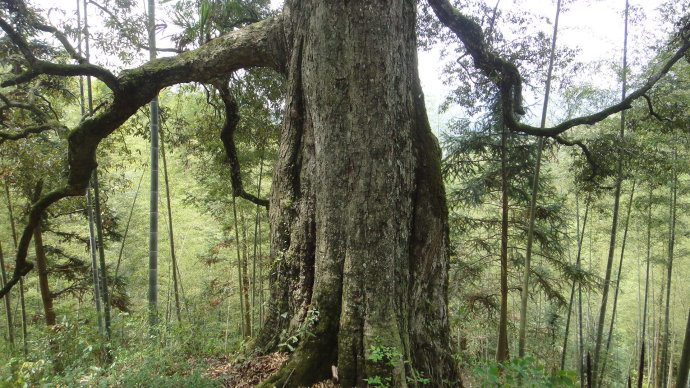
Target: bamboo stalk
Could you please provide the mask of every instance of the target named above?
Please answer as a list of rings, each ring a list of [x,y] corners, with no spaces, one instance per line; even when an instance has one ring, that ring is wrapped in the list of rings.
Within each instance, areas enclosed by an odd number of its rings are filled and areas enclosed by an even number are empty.
[[[593,359],[593,366],[592,370],[594,374],[592,380],[595,387],[601,386],[601,380],[597,376],[606,315],[615,247],[620,201],[621,186],[623,178],[621,155],[619,155],[617,166],[617,172],[614,196],[614,204],[608,256],[601,301]],[[624,18],[624,40],[623,61],[622,84],[621,92],[623,101],[626,97],[627,75],[627,51],[628,29],[629,2],[626,0]],[[625,133],[625,111],[621,111],[621,115],[619,136],[622,141]]]
[[[240,246],[239,233],[239,225],[236,208],[236,202],[234,194],[232,200],[232,205],[234,222],[235,236],[235,241],[237,257],[238,283],[238,294],[240,302],[240,314],[243,318],[245,314],[245,307],[242,292],[243,287],[242,280],[242,271]],[[248,328],[246,328],[244,319],[240,319],[241,333],[243,337],[246,337],[247,335]]]
[[[148,275],[149,279],[148,290],[149,323],[151,335],[155,334],[155,327],[158,320],[157,303],[158,283],[157,285],[158,271],[158,169],[158,146],[159,119],[158,98],[157,96],[150,102],[150,170],[151,174],[150,179],[150,201],[149,224],[149,256]],[[150,59],[156,59],[155,18],[155,0],[148,0],[148,9],[149,49]]]
[[[605,356],[602,362],[602,367],[600,375],[603,377],[605,373],[608,356],[612,339],[612,335],[616,317],[618,296],[620,288],[620,280],[628,232],[633,199],[635,191],[636,181],[633,180],[627,211],[626,220],[624,226],[624,232],[621,247],[620,257],[616,282],[613,300],[612,314],[608,334],[605,353],[606,357]]]
[[[139,194],[145,171],[142,171],[132,204],[130,208],[120,248],[116,265],[114,277],[118,276],[123,254],[124,249],[129,230],[131,223],[136,202]]]
[[[163,164],[164,179],[166,194],[168,221],[168,229],[170,249],[172,265],[172,277],[174,292],[175,309],[178,322],[182,322],[180,304],[178,285],[178,281],[177,262],[176,258],[174,237],[170,193],[166,154],[164,144],[164,139],[160,138],[161,152]]]
[[[88,214],[90,251],[93,286],[94,300],[97,318],[98,330],[100,336],[104,336],[105,332],[103,322],[100,291],[101,289],[99,284],[100,280],[98,274],[97,248],[94,215],[93,202],[91,190],[91,186],[87,190],[87,204]]]
[[[27,323],[26,308],[23,277],[21,277],[19,281],[19,293],[21,317],[22,341],[22,348],[24,357],[28,357],[28,344]],[[14,249],[17,250],[18,244],[16,226],[8,183],[7,179],[4,180],[5,191],[9,218]]]
[[[529,293],[529,283],[532,252],[534,236],[534,230],[536,203],[537,198],[541,164],[542,152],[544,145],[544,138],[540,137],[537,143],[536,162],[530,201],[528,230],[527,241],[521,297],[521,302],[518,351],[520,357],[525,357],[526,324],[527,322],[527,305]],[[555,20],[553,31],[551,49],[545,89],[541,120],[541,128],[545,127],[553,69],[557,36],[559,19],[561,7],[561,0],[558,0],[557,4]]]
[[[9,291],[3,298],[5,309],[5,313],[7,324],[7,331],[8,339],[10,343],[11,348],[13,351],[15,346],[14,333],[13,320],[11,306],[11,296]],[[0,287],[2,287],[6,284],[7,280],[6,273],[3,250],[1,240],[0,242],[0,271],[1,279]]]

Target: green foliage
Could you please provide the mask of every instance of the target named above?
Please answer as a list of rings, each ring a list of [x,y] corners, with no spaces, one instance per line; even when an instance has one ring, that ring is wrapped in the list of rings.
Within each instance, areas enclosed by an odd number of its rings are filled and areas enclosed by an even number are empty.
[[[304,339],[310,337],[315,338],[316,336],[311,330],[318,323],[319,317],[319,311],[312,308],[307,311],[305,318],[295,332],[289,334],[286,329],[281,332],[280,340],[278,346],[280,348],[290,352],[294,351],[299,342]],[[285,313],[283,318],[287,318],[287,313]]]
[[[35,343],[31,358],[25,360],[19,357],[10,358],[0,369],[0,387],[61,386],[89,386],[106,387],[115,386],[138,387],[163,386],[178,387],[217,387],[219,383],[202,376],[205,366],[202,359],[220,351],[217,340],[207,336],[200,336],[196,325],[185,324],[160,327],[161,338],[152,340],[149,336],[146,320],[124,314],[117,319],[116,332],[126,333],[125,337],[118,336],[109,344],[114,360],[110,365],[104,363],[101,342],[93,327],[83,323],[61,323],[52,330],[52,334]]]
[[[390,346],[382,345],[380,338],[376,339],[377,344],[369,347],[367,359],[372,361],[376,364],[388,367],[393,367],[402,360],[403,356],[396,348]],[[392,383],[392,377],[388,376],[380,376],[376,375],[364,379],[370,386],[377,387],[390,387]],[[410,367],[411,375],[406,377],[408,383],[413,383],[421,385],[430,383],[430,379],[425,377],[422,372]],[[404,364],[410,364],[410,360],[405,360]]]
[[[379,363],[390,366],[394,366],[399,360],[402,354],[394,348],[389,346],[379,345],[370,345],[369,351],[370,353],[367,359],[374,361],[375,363]]]
[[[482,387],[498,387],[502,388],[515,387],[551,388],[580,386],[576,382],[576,373],[568,371],[558,371],[551,373],[535,359],[530,357],[524,358],[514,358],[509,362],[504,364],[492,362],[472,366],[472,376],[475,380],[477,386]]]
[[[368,378],[362,379],[366,382],[371,386],[377,388],[385,388],[389,387],[392,382],[392,378],[389,377],[373,376]]]

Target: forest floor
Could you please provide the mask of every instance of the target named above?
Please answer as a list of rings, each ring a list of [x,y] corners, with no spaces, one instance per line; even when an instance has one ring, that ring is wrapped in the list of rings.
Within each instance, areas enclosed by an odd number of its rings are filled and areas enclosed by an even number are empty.
[[[242,388],[253,387],[273,374],[288,360],[289,356],[287,353],[275,352],[262,356],[256,357],[243,361],[231,360],[225,357],[217,359],[209,359],[209,369],[204,373],[205,377],[221,382],[223,387]],[[337,387],[337,385],[330,381],[325,381],[313,385],[312,388],[324,388]]]
[[[265,355],[238,362],[224,357],[219,359],[213,359],[209,360],[209,368],[203,376],[216,380],[221,381],[224,387],[235,387],[240,388],[253,387],[277,371],[280,367],[289,357],[286,353],[275,352]]]

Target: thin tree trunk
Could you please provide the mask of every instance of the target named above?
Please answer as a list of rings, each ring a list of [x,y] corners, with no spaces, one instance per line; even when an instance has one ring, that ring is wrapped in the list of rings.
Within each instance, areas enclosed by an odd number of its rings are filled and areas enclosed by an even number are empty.
[[[584,354],[583,316],[582,301],[582,282],[578,280],[578,325],[579,333],[578,338],[579,346],[578,369],[580,375],[581,387],[584,387],[585,381]],[[578,271],[582,271],[581,258],[581,254],[584,237],[585,236],[586,222],[590,206],[590,197],[588,197],[585,206],[585,214],[582,226],[581,236],[578,242],[578,253],[576,261],[576,264]],[[578,224],[579,222],[579,200],[576,204],[577,208]]]
[[[148,269],[149,281],[148,294],[149,316],[149,324],[152,331],[158,321],[157,300],[158,286],[157,282],[158,274],[158,177],[158,138],[159,126],[158,97],[155,97],[150,104],[150,167],[151,171],[150,186],[149,240],[149,264]],[[156,59],[155,16],[155,0],[148,0],[148,9],[149,49],[150,59]]]
[[[168,218],[168,227],[170,247],[172,266],[172,277],[174,293],[175,307],[176,315],[178,322],[182,322],[181,315],[180,301],[179,294],[177,264],[175,249],[173,226],[171,204],[171,199],[169,185],[169,180],[167,166],[167,162],[164,144],[164,139],[161,139],[161,151],[163,163],[164,177],[166,195]]]
[[[665,384],[666,386],[670,386],[672,384],[673,378],[674,351],[670,351],[667,366],[668,371]],[[670,342],[670,348],[673,349],[675,348],[676,340],[676,335],[677,334],[673,333],[672,338]]]
[[[264,287],[264,275],[263,271],[264,261],[262,250],[262,241],[261,218],[261,213],[258,219],[258,234],[259,244],[258,248],[259,266],[259,304],[260,308],[259,311],[259,327],[263,328],[264,321],[265,317],[265,310],[264,306],[265,302]],[[270,252],[270,246],[269,249]]]
[[[250,297],[249,299],[250,288],[248,270],[248,248],[247,229],[245,221],[244,213],[240,210],[240,220],[242,227],[242,286],[243,284],[242,291],[245,309],[244,321],[245,319],[245,327],[247,327],[247,336],[252,336],[253,329],[252,320],[252,305],[250,305]]]
[[[12,350],[14,350],[15,345],[14,334],[14,330],[11,307],[11,296],[9,292],[3,297],[5,309],[5,313],[7,324],[7,332],[8,340],[10,344]],[[0,287],[4,286],[7,280],[6,273],[4,258],[1,241],[0,242],[0,271],[1,279]]]
[[[227,307],[226,310],[225,330],[224,335],[224,352],[227,351],[228,341],[230,329],[230,307],[231,301],[229,296],[230,292],[230,289],[228,289]]]
[[[621,247],[619,264],[613,300],[612,314],[608,332],[606,347],[600,374],[603,378],[606,370],[606,366],[612,339],[612,335],[616,317],[617,306],[617,302],[620,286],[620,280],[624,255],[626,244],[633,199],[635,191],[636,181],[633,179],[627,211],[626,220],[624,226],[624,232]]]
[[[240,302],[240,310],[241,332],[243,337],[247,337],[250,330],[248,324],[244,319],[248,306],[245,306],[243,294],[244,287],[243,282],[241,249],[240,245],[239,228],[240,226],[238,221],[235,196],[233,194],[232,203],[235,234],[235,241],[237,257],[238,281],[238,294]]]
[[[680,361],[678,370],[678,374],[675,387],[678,388],[686,388],[688,381],[688,375],[690,368],[690,309],[688,315],[688,319],[686,323],[686,328],[684,342]]]
[[[672,182],[670,209],[668,253],[665,311],[664,316],[664,332],[662,344],[661,365],[661,373],[659,377],[660,385],[663,388],[667,386],[669,370],[668,366],[669,360],[669,341],[670,333],[669,326],[671,289],[674,253],[675,237],[676,215],[677,191],[677,175],[674,168]],[[674,148],[674,155],[673,162],[676,163],[676,153]]]
[[[114,277],[118,276],[120,267],[127,238],[137,199],[139,194],[145,171],[143,171],[141,176],[133,199],[130,208],[125,228],[122,239],[115,270]]]
[[[47,259],[43,245],[42,234],[42,230],[40,225],[37,225],[34,231],[34,241],[36,256],[36,263],[39,281],[39,285],[45,317],[46,326],[54,326],[56,323],[56,317],[53,306],[53,298],[49,287],[47,265]]]
[[[87,188],[87,205],[89,228],[89,243],[91,262],[91,266],[93,281],[93,289],[98,328],[99,335],[104,336],[105,331],[103,321],[101,301],[102,300],[100,292],[101,292],[99,273],[98,269],[97,246],[97,239],[96,235],[94,201],[93,202],[91,187]]]
[[[564,339],[563,352],[562,352],[560,369],[564,371],[567,351],[567,346],[569,334],[570,319],[576,284],[581,285],[580,281],[576,279],[573,282],[571,289],[571,293],[565,332]],[[581,258],[581,253],[587,222],[589,210],[589,201],[587,201],[585,211],[584,218],[582,224],[582,231],[579,230],[579,217],[577,221],[578,234],[576,235],[577,243],[576,266],[579,272],[580,268]],[[578,363],[578,369],[580,372],[582,378],[582,344],[580,340],[580,355]],[[580,337],[581,339],[581,318],[580,320]],[[581,315],[581,304],[580,306],[580,317]]]
[[[95,276],[99,277],[98,281],[93,284],[99,287],[97,296],[100,297],[103,310],[103,326],[107,343],[111,337],[111,323],[109,299],[107,281],[107,272],[105,264],[105,258],[103,233],[100,206],[100,199],[97,170],[98,169],[94,169],[91,179],[90,184],[94,191],[91,206],[93,219],[91,221],[95,223],[96,231],[96,246],[100,264],[93,268],[96,272]],[[87,0],[84,0],[84,30],[87,31],[85,37],[85,57],[87,61],[90,59],[90,52],[88,28],[88,17]],[[87,84],[86,88],[87,96],[87,106],[89,116],[93,116],[93,101],[91,77],[87,77]],[[106,344],[104,350],[106,360],[111,360],[110,351]]]
[[[257,203],[255,216],[253,242],[253,251],[252,268],[251,297],[252,313],[254,322],[258,324],[259,330],[261,326],[261,306],[256,306],[257,286],[257,261],[261,260],[257,255],[258,247],[260,240],[258,236],[259,225],[260,225],[261,206]],[[263,168],[263,162],[264,154],[262,149],[259,166],[260,164],[257,187],[257,198],[261,198],[261,187]],[[254,316],[258,314],[258,319]],[[259,268],[261,265],[259,261]]]
[[[593,371],[591,356],[591,354],[588,350],[586,358],[587,379],[587,388],[593,388],[593,376],[592,369]]]
[[[56,317],[53,305],[53,297],[50,290],[48,278],[47,259],[43,243],[42,228],[39,222],[34,231],[34,245],[35,249],[37,273],[39,281],[39,287],[45,318],[46,325],[50,327],[56,325]],[[35,201],[39,199],[43,183],[39,181],[36,186],[33,200]]]
[[[94,209],[95,223],[97,235],[97,242],[100,272],[99,284],[103,307],[104,317],[104,327],[107,340],[110,341],[111,335],[111,324],[110,301],[107,280],[107,269],[105,261],[104,241],[104,237],[100,205],[99,185],[98,178],[97,169],[94,169],[92,181],[94,192]],[[109,353],[109,349],[106,349],[106,355],[108,359],[110,358]]]
[[[499,363],[509,360],[509,352],[507,331],[508,303],[508,283],[507,279],[508,263],[508,218],[509,206],[508,202],[507,161],[507,129],[502,127],[501,140],[501,174],[502,178],[501,187],[501,222],[500,275],[500,289],[501,293],[499,326],[496,359]]]
[[[652,386],[656,387],[660,385],[659,381],[661,370],[660,358],[661,354],[661,343],[662,311],[664,303],[665,285],[666,283],[663,278],[663,271],[658,275],[660,278],[661,288],[658,294],[658,303],[653,310],[655,312],[653,321],[654,325],[653,352],[651,361],[652,365],[650,369],[653,371],[653,382]]]
[[[593,360],[593,371],[595,374],[592,379],[596,387],[600,386],[599,376],[595,375],[599,367],[599,360],[603,336],[607,307],[608,296],[610,287],[611,277],[615,247],[620,198],[620,193],[622,173],[619,162],[619,168],[614,195],[613,217],[610,238],[609,251],[606,270],[603,284],[603,288],[598,321]]]
[[[171,264],[170,266],[170,274],[168,280],[166,296],[164,320],[166,324],[166,331],[167,329],[167,325],[171,320],[171,314],[172,310],[171,305],[172,298],[171,297],[173,287],[172,286],[172,279],[173,269]],[[166,344],[165,340],[163,343]]]
[[[525,357],[525,352],[526,324],[527,320],[527,304],[529,293],[529,285],[530,271],[534,232],[535,214],[541,162],[542,151],[544,144],[544,137],[539,137],[537,144],[537,149],[535,170],[532,185],[532,189],[529,212],[528,237],[526,250],[524,270],[522,286],[520,319],[518,352],[520,357]],[[561,5],[561,0],[558,0],[552,39],[543,105],[541,120],[541,128],[545,127],[553,67],[556,42]]]
[[[565,370],[565,365],[567,353],[567,347],[569,338],[570,330],[570,325],[572,313],[572,309],[574,300],[576,285],[574,280],[571,290],[568,306],[568,311],[566,315],[567,316],[565,329],[563,341],[563,350],[561,353],[560,370]]]
[[[647,228],[647,237],[646,246],[647,250],[646,255],[646,270],[645,287],[643,307],[642,318],[642,322],[640,348],[640,355],[638,371],[638,378],[637,387],[642,388],[642,384],[644,379],[645,348],[646,340],[646,325],[648,301],[651,257],[651,215],[653,192],[653,188],[650,186],[648,199]]]
[[[601,382],[597,375],[605,322],[613,261],[615,247],[619,208],[621,186],[623,178],[622,169],[622,162],[620,159],[624,155],[618,155],[617,170],[614,199],[613,215],[607,264],[604,281],[597,330],[594,353],[593,371],[594,373],[593,382],[596,387],[601,386]],[[626,0],[624,19],[624,40],[623,61],[622,84],[622,100],[625,99],[627,82],[627,49],[628,27],[628,13],[629,5],[628,0]],[[625,133],[625,111],[621,111],[620,138],[622,140]]]
[[[21,317],[22,341],[22,348],[24,356],[28,357],[28,346],[27,325],[26,308],[24,292],[24,282],[22,277],[19,282],[19,293]],[[13,246],[16,252],[18,245],[16,227],[10,193],[7,179],[5,179],[4,184],[7,203],[8,213],[12,236]]]

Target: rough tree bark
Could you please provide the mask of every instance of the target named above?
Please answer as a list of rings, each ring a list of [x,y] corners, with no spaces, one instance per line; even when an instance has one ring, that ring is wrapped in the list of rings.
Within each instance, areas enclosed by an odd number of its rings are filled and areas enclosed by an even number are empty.
[[[448,255],[447,211],[440,169],[440,149],[430,130],[416,68],[415,1],[399,0],[390,3],[366,2],[325,2],[309,0],[287,2],[283,15],[290,15],[286,29],[288,46],[286,115],[277,164],[274,171],[270,213],[272,255],[277,260],[270,274],[272,300],[265,325],[257,341],[265,347],[276,344],[283,329],[300,334],[304,324],[315,323],[307,329],[316,335],[300,337],[302,343],[290,360],[266,385],[302,386],[331,377],[331,365],[336,365],[342,386],[363,385],[365,377],[390,377],[394,386],[406,386],[408,378],[420,372],[436,386],[458,385],[457,373],[451,356],[447,314],[447,277]],[[373,349],[385,349],[400,354],[378,362],[369,358]]]

